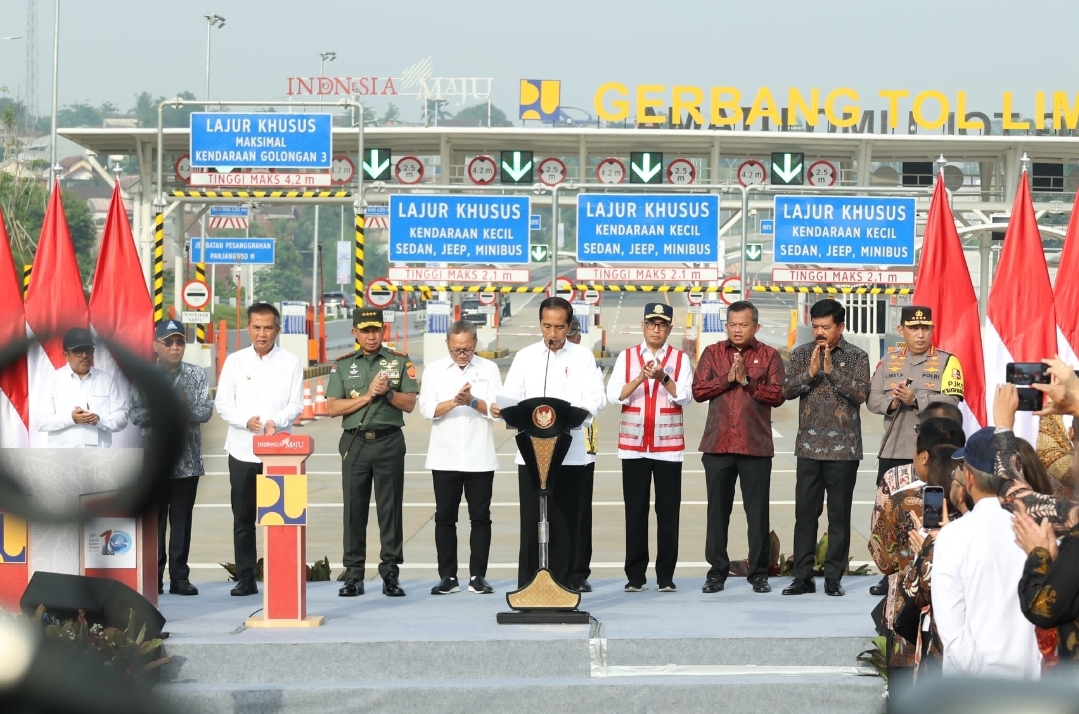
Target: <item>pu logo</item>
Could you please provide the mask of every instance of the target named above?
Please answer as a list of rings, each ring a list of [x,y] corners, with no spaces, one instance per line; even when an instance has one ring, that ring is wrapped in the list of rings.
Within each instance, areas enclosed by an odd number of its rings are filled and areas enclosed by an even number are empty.
[[[27,564],[28,538],[27,525],[25,521],[9,514],[0,513],[0,564]]]
[[[261,526],[284,525],[307,525],[307,476],[303,474],[260,474],[257,481],[257,506],[256,523]]]
[[[549,122],[556,121],[560,114],[560,80],[544,80],[524,79],[520,82],[519,119],[532,119]]]

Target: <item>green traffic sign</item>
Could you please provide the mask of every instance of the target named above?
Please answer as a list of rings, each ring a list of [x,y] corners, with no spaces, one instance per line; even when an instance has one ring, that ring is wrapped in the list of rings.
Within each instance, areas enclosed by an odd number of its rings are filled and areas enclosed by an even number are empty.
[[[502,151],[500,176],[502,184],[534,184],[533,151]]]
[[[631,152],[629,172],[630,183],[655,184],[663,184],[663,154],[659,152]]]
[[[546,244],[530,244],[530,256],[531,262],[538,263],[546,262],[548,258],[549,249]]]
[[[761,261],[763,252],[762,244],[755,244],[747,243],[746,248],[746,257],[748,261],[755,262]]]
[[[363,159],[362,168],[365,181],[386,181],[391,179],[391,153],[390,149],[376,149],[365,149],[363,153]]]
[[[804,185],[804,153],[774,152],[771,156],[771,184],[776,185]]]

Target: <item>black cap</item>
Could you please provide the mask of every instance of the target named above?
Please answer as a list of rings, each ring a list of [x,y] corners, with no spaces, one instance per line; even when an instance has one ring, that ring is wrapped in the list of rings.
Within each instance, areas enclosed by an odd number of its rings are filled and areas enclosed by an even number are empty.
[[[957,460],[963,460],[973,468],[984,473],[995,473],[996,448],[993,439],[995,428],[990,426],[980,429],[968,438],[964,447],[954,452],[953,458]]]
[[[67,331],[64,336],[62,346],[65,351],[69,351],[81,347],[94,346],[93,336],[88,329],[76,327]]]
[[[170,319],[159,322],[155,329],[155,339],[164,339],[173,335],[187,336],[186,335],[183,325],[175,320]]]
[[[931,308],[924,306],[909,305],[911,306],[904,306],[901,311],[901,324],[906,327],[919,326],[933,326],[932,313]]]
[[[361,330],[372,327],[383,328],[383,310],[378,308],[356,308],[353,312],[353,323],[354,327]]]
[[[660,319],[669,323],[673,323],[674,312],[671,306],[664,303],[646,303],[644,311],[644,320]]]

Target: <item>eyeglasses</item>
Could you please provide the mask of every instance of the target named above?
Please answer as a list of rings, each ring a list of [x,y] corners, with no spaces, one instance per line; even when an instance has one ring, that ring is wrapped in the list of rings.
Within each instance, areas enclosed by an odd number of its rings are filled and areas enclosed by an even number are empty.
[[[475,349],[473,346],[472,348],[452,349],[449,350],[450,353],[455,356],[462,356],[475,353]]]
[[[70,352],[77,355],[92,355],[95,351],[95,347],[91,346],[80,346],[71,349]]]
[[[174,337],[167,339],[159,340],[159,343],[167,347],[172,347],[181,346],[185,345],[185,339],[181,337]]]
[[[670,328],[671,327],[670,323],[652,321],[648,321],[644,323],[645,329],[656,331],[662,331]]]

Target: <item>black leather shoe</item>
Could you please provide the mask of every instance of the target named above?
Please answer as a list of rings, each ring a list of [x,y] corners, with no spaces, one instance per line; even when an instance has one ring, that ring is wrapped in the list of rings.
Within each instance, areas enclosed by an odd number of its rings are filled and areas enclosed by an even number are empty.
[[[160,594],[164,594],[164,589],[163,582],[159,581],[159,585],[158,592]]]
[[[888,588],[888,577],[884,576],[878,583],[870,587],[869,591],[872,596],[883,596],[887,594]]]
[[[383,580],[383,584],[382,591],[384,595],[391,597],[403,597],[406,593],[399,585],[397,576],[393,574],[389,574]]]
[[[258,590],[254,578],[243,578],[238,583],[231,591],[231,596],[246,596],[258,594]]]
[[[841,585],[840,581],[835,579],[825,579],[825,594],[831,596],[843,596],[845,592]]]
[[[708,594],[717,593],[723,591],[725,586],[724,582],[716,578],[708,578],[702,588],[702,592]]]
[[[169,593],[174,594],[188,596],[198,595],[199,592],[197,588],[191,584],[189,580],[173,580],[170,584]]]
[[[431,595],[442,595],[459,592],[460,588],[458,578],[443,577],[438,584],[431,589]]]
[[[772,589],[766,577],[760,577],[754,579],[752,582],[752,588],[755,593],[770,593]]]
[[[815,584],[812,578],[804,580],[800,578],[795,578],[791,584],[781,592],[784,595],[799,595],[812,593],[816,593]]]
[[[575,585],[575,591],[579,593],[588,593],[592,592],[591,586],[587,579],[579,580]]]
[[[364,584],[362,580],[357,578],[346,578],[344,586],[339,589],[339,597],[356,597],[364,594]]]

